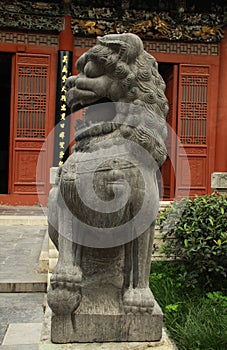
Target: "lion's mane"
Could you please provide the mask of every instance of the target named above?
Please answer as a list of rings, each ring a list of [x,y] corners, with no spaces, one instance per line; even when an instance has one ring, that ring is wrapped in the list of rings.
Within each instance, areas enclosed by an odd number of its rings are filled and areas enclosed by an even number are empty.
[[[164,161],[166,157],[166,149],[164,143],[167,134],[166,123],[166,116],[168,112],[168,102],[164,92],[166,87],[163,79],[158,71],[158,65],[154,57],[144,50],[142,41],[138,36],[131,34],[122,34],[118,35],[110,35],[102,37],[98,37],[97,44],[77,60],[77,70],[84,75],[84,69],[88,61],[94,62],[98,70],[100,66],[107,77],[113,80],[115,88],[111,91],[106,91],[106,97],[114,102],[118,102],[116,105],[116,115],[112,122],[112,125],[119,125],[116,129],[120,130],[122,137],[138,142],[144,148],[149,151],[160,166]],[[113,127],[110,132],[114,132],[115,128]],[[77,147],[79,150],[80,146],[78,143]],[[95,134],[90,136],[96,136]]]

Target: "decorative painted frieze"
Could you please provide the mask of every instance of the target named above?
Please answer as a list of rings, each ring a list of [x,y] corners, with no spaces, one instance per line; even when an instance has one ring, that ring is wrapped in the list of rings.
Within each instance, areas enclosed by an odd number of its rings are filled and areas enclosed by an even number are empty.
[[[170,2],[165,0],[159,1],[148,1],[86,0],[64,0],[50,1],[52,0],[38,1],[0,0],[0,28],[46,32],[59,32],[63,30],[64,26],[64,14],[71,15],[72,19],[72,29],[75,36],[91,36],[130,32],[139,35],[142,39],[157,40],[193,42],[218,42],[223,39],[224,35],[223,27],[227,24],[226,13],[226,9],[222,3],[216,2],[211,2],[217,4],[211,6],[210,11],[199,10],[194,6],[186,8],[181,5],[186,1],[177,1]]]
[[[123,12],[116,8],[88,8],[72,5],[72,27],[74,35],[84,35],[89,36],[104,35],[114,33],[120,33],[129,32],[134,33],[143,38],[162,40],[181,41],[219,42],[224,36],[223,28],[224,22],[224,16],[216,14],[186,13],[152,12],[143,10],[125,10]]]
[[[62,4],[54,2],[30,1],[0,1],[0,28],[4,28],[24,30],[47,31],[55,31],[60,32],[63,28],[64,23],[63,19]]]

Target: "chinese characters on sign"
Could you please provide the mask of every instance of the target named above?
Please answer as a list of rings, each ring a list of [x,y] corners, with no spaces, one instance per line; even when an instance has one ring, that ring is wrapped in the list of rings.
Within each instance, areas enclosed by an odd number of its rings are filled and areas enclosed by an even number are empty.
[[[55,166],[61,166],[64,162],[67,151],[69,144],[69,124],[70,118],[68,108],[66,104],[66,88],[65,84],[67,79],[71,74],[72,68],[72,52],[68,51],[59,51],[58,64],[58,74],[57,89],[56,118],[55,151],[54,160]]]

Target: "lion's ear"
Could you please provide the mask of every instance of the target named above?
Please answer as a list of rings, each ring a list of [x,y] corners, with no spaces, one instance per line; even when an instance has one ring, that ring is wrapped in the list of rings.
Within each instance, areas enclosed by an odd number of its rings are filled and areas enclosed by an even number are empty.
[[[119,55],[119,59],[128,63],[130,63],[135,60],[138,55],[143,51],[143,44],[140,38],[137,36],[131,33],[126,33],[122,34],[111,34],[101,37],[97,37],[97,42],[102,45],[109,47],[112,51],[117,53]]]
[[[105,46],[107,46],[112,50],[118,53],[119,55],[119,59],[122,59],[123,61],[123,57],[126,51],[130,48],[128,44],[128,43],[125,42],[121,40],[112,39],[112,41],[110,36],[108,39],[108,36],[103,36],[105,37],[99,37],[97,38],[98,42],[99,43]]]

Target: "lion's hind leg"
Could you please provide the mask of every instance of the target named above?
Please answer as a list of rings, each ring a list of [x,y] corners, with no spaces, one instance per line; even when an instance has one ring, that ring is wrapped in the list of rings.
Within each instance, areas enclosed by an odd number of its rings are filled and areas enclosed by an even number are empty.
[[[150,228],[146,230],[143,234],[125,246],[125,268],[123,302],[125,313],[152,313],[154,306],[154,298],[149,286],[150,262],[151,257],[152,247],[154,232],[154,224],[152,224]]]

